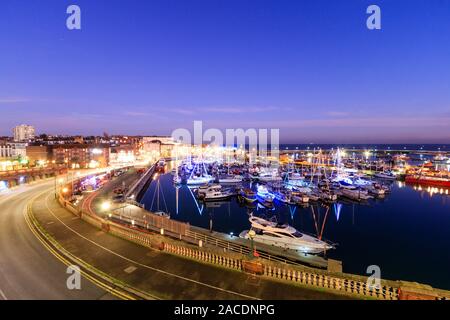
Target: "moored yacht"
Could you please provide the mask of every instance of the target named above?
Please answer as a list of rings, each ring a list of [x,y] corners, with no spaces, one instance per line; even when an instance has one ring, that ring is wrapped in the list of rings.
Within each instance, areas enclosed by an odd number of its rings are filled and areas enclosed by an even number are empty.
[[[169,213],[162,211],[157,211],[152,213],[154,214],[161,217],[165,218],[170,219],[170,213]]]
[[[333,248],[335,248],[328,243],[311,236],[302,233],[290,226],[286,224],[281,225],[276,222],[270,221],[254,216],[250,216],[249,220],[251,224],[252,230],[256,232],[252,239],[256,242],[259,242],[265,244],[298,251],[305,253],[317,254]],[[240,237],[248,239],[250,238],[248,231],[243,231],[240,235]]]
[[[266,202],[272,203],[274,199],[275,198],[273,194],[268,191],[267,187],[263,185],[259,185],[257,189],[257,198],[263,203],[268,203]]]
[[[207,192],[216,191],[220,191],[222,188],[223,187],[219,184],[206,184],[201,186],[196,190],[199,196],[206,194]]]
[[[393,172],[389,171],[385,171],[383,172],[379,172],[374,174],[374,177],[382,179],[392,180],[396,180],[397,178],[397,177]]]
[[[243,176],[239,175],[230,175],[223,177],[219,177],[219,183],[228,184],[232,184],[241,183],[243,179]]]
[[[264,172],[266,173],[260,173],[258,177],[259,180],[265,182],[277,182],[282,181],[282,178],[278,175],[274,173],[268,173]]]
[[[245,200],[245,201],[249,203],[253,203],[253,202],[257,201],[257,196],[255,192],[253,190],[249,189],[242,189],[239,194],[241,198]]]
[[[192,175],[191,177],[187,179],[186,183],[189,185],[198,185],[208,183],[214,180],[214,179],[212,176],[208,175],[200,176]]]
[[[365,190],[361,190],[360,188],[355,188],[357,189],[341,189],[340,192],[341,196],[343,196],[352,200],[360,201],[365,200],[367,200],[373,198],[367,194],[369,193]]]
[[[212,189],[210,189],[204,194],[203,199],[205,201],[212,201],[225,200],[230,198],[233,194],[230,190]]]

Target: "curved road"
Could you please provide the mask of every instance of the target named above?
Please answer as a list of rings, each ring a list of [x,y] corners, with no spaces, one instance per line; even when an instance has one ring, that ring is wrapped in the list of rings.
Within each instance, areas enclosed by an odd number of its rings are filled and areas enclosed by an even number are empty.
[[[54,182],[51,180],[27,186],[22,186],[5,194],[0,194],[0,300],[31,299],[115,299],[112,295],[83,278],[81,284],[81,290],[69,290],[66,286],[66,282],[69,275],[66,271],[66,266],[52,255],[38,240],[30,230],[24,218],[24,211],[29,200],[43,191],[52,187]]]
[[[123,277],[136,281],[136,276],[130,276],[124,268],[131,265],[139,267],[139,272],[146,281],[141,284],[145,290],[159,290],[167,296],[196,298],[197,297],[206,297],[214,299],[273,299],[286,297],[304,299],[338,299],[347,298],[335,293],[318,291],[313,288],[293,287],[289,284],[263,279],[256,284],[248,283],[248,275],[226,270],[218,276],[216,268],[200,263],[190,264],[185,258],[163,254],[149,255],[146,248],[138,246],[128,247],[129,242],[106,234],[99,238],[98,231],[93,228],[86,228],[86,224],[77,224],[73,216],[59,206],[48,201],[53,197],[52,189],[54,181],[50,180],[29,186],[23,186],[6,194],[0,194],[0,300],[13,299],[113,299],[117,298],[83,277],[81,290],[69,290],[66,286],[67,279],[66,266],[45,248],[30,229],[24,214],[29,202],[36,198],[36,206],[44,204],[46,208],[41,215],[41,222],[50,229],[59,230],[60,235],[67,236],[69,243],[73,236],[84,245],[91,246],[89,251],[102,256],[98,265],[105,267],[112,261],[111,266],[126,273]],[[72,227],[63,221],[66,215],[68,220]],[[78,229],[86,231],[88,235],[82,235]],[[57,216],[57,210],[64,212]],[[113,249],[104,246],[111,244]],[[233,277],[233,281],[224,280]],[[128,246],[117,245],[122,243]]]

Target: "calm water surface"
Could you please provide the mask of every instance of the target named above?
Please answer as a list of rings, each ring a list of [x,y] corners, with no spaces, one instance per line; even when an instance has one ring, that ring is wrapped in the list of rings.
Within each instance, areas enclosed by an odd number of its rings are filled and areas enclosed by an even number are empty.
[[[392,193],[386,196],[384,200],[373,200],[366,204],[341,203],[327,208],[322,206],[314,205],[307,208],[297,208],[279,204],[274,211],[260,208],[248,208],[239,204],[236,199],[204,206],[196,201],[188,186],[173,187],[171,173],[160,176],[161,189],[165,197],[160,196],[160,209],[165,210],[164,199],[172,219],[188,222],[193,225],[209,229],[211,224],[216,231],[237,235],[243,230],[249,229],[248,212],[253,211],[256,215],[277,216],[279,222],[287,222],[299,230],[331,241],[338,244],[337,248],[328,253],[329,257],[343,261],[344,272],[365,274],[368,266],[377,264],[381,269],[382,277],[386,279],[415,281],[432,285],[439,288],[450,289],[450,235],[450,196],[443,194],[431,194],[425,186],[421,191],[397,182],[392,185]],[[150,209],[156,186],[155,180],[150,186],[142,201]],[[156,210],[156,196],[152,207]]]

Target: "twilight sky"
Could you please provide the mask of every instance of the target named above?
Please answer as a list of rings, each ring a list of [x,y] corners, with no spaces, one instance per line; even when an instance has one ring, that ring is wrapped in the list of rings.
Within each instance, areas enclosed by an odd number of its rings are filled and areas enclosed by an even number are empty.
[[[2,0],[0,4],[0,135],[11,135],[11,127],[21,123],[34,124],[38,133],[83,134],[169,134],[176,128],[192,128],[194,120],[204,120],[204,128],[280,128],[281,143],[450,143],[450,1],[446,0],[194,0],[43,0]],[[66,27],[66,7],[71,4],[80,5],[82,12],[82,30],[69,31]],[[366,28],[366,8],[371,4],[380,5],[382,12],[382,30],[371,31]]]

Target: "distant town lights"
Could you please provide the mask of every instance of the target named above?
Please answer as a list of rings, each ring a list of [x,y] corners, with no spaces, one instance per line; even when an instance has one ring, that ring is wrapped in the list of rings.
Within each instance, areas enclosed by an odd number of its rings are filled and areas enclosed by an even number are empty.
[[[104,152],[100,149],[96,148],[91,150],[92,154],[98,155],[103,153]]]

